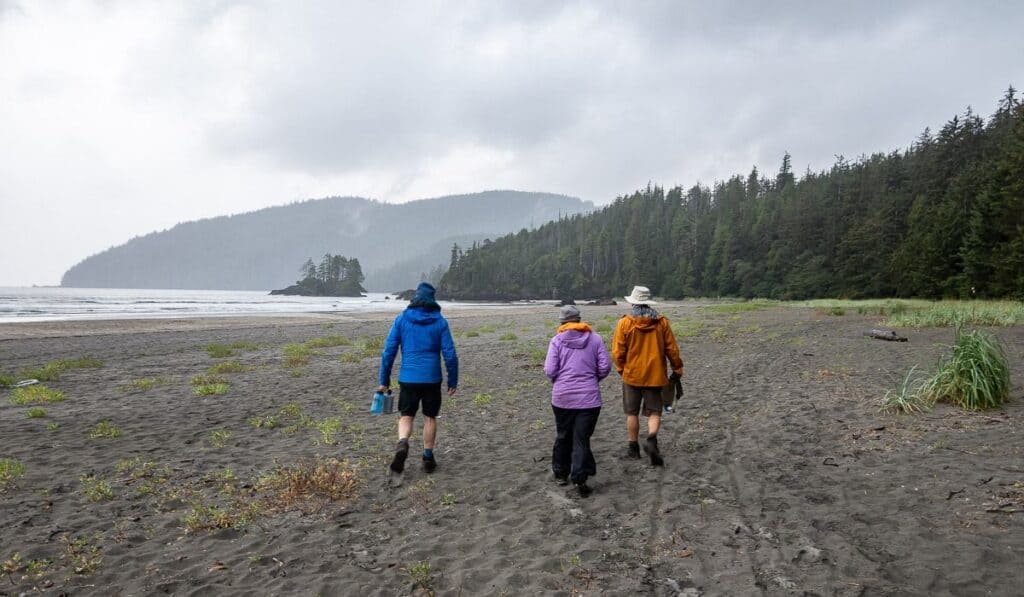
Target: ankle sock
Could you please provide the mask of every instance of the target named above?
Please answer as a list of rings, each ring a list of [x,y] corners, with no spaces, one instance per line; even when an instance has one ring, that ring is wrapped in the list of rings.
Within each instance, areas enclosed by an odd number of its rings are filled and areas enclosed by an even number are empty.
[[[423,455],[424,459],[432,459],[433,457],[433,450],[431,449],[424,449],[423,451]]]
[[[407,438],[400,438],[398,443],[400,444],[398,445],[403,445],[408,446],[409,442],[409,439]]]

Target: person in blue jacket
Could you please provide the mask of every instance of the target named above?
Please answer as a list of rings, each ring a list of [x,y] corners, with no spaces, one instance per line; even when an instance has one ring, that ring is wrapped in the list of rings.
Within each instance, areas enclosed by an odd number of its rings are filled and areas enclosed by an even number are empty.
[[[433,286],[425,282],[418,285],[414,297],[406,309],[396,318],[385,343],[382,353],[379,375],[379,392],[389,392],[392,368],[399,348],[402,356],[398,380],[400,388],[399,403],[400,418],[398,428],[399,441],[390,469],[400,474],[403,470],[409,449],[409,438],[412,433],[415,415],[421,404],[424,417],[423,432],[423,467],[425,472],[433,473],[437,465],[433,451],[436,435],[436,418],[439,414],[442,398],[441,390],[442,376],[439,354],[443,357],[447,374],[447,395],[454,396],[458,383],[458,358],[447,320],[441,315]]]

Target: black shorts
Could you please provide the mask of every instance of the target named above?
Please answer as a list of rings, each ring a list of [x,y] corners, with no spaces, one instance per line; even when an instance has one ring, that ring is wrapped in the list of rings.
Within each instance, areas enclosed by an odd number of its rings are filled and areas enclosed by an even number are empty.
[[[638,415],[642,409],[644,416],[656,415],[660,416],[663,408],[662,399],[663,387],[639,387],[633,386],[623,383],[623,401],[624,411],[626,415]]]
[[[399,400],[399,411],[402,416],[415,416],[421,403],[424,416],[433,418],[438,416],[442,400],[441,383],[409,383],[399,382],[400,389]]]

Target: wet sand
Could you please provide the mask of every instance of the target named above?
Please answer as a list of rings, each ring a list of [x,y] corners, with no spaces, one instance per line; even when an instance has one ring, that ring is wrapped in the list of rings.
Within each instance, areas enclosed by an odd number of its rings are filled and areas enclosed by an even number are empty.
[[[621,457],[626,444],[617,375],[603,382],[605,405],[593,442],[599,471],[587,500],[548,481],[553,426],[548,383],[539,366],[558,311],[548,306],[449,313],[462,363],[462,385],[441,411],[435,475],[420,470],[416,434],[407,472],[399,478],[386,473],[395,439],[395,417],[368,414],[379,358],[362,355],[361,342],[384,335],[394,314],[119,321],[0,325],[0,374],[70,358],[100,358],[103,368],[70,370],[46,386],[63,391],[67,400],[43,405],[46,417],[27,418],[28,407],[0,402],[0,458],[17,458],[27,470],[0,498],[0,560],[20,554],[17,570],[0,581],[0,596],[38,590],[46,594],[175,595],[273,594],[376,595],[436,594],[783,595],[1018,595],[1024,575],[1024,444],[1021,378],[1024,367],[1024,328],[994,330],[1008,348],[1014,378],[1013,403],[998,411],[970,415],[945,405],[920,416],[880,414],[876,402],[914,365],[930,368],[952,338],[951,329],[908,330],[909,343],[888,343],[861,336],[877,319],[859,316],[830,317],[810,309],[781,307],[736,315],[714,314],[688,302],[662,309],[693,336],[680,338],[686,368],[684,401],[663,422],[664,469]],[[315,457],[344,459],[358,485],[348,499],[311,501],[298,508],[269,507],[261,477]],[[247,369],[224,375],[230,387],[224,395],[195,396],[190,379],[227,360]],[[285,367],[282,346],[340,334],[354,345],[319,348],[306,365]],[[581,307],[607,340],[621,307]],[[196,512],[227,512],[221,528],[195,528]],[[247,345],[230,358],[212,358],[205,348],[211,343]],[[98,422],[109,421],[121,431],[119,438],[89,438]],[[100,480],[110,489],[96,502],[86,490]],[[146,391],[126,387],[143,378],[161,378]],[[278,426],[253,426],[272,417]]]

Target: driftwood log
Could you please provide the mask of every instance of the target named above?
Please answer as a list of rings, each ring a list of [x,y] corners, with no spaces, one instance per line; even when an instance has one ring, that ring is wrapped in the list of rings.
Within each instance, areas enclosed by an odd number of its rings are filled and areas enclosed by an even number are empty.
[[[895,331],[891,330],[872,329],[864,333],[865,335],[875,339],[900,342],[907,342],[908,338],[897,335]]]

